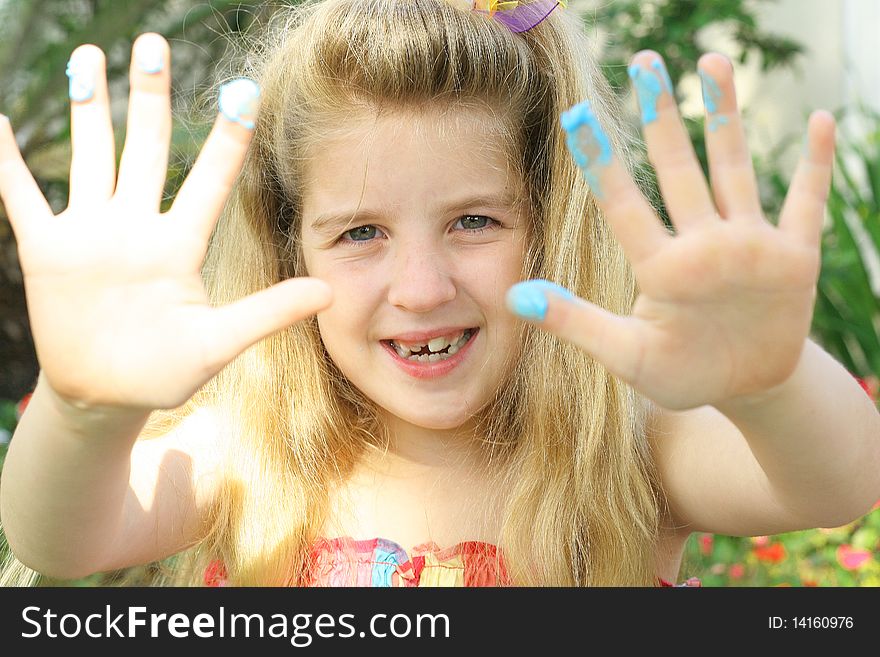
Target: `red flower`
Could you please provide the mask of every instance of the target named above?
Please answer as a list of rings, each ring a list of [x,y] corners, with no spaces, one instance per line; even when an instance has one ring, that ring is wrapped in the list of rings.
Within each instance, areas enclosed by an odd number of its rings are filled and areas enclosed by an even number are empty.
[[[701,553],[705,556],[708,556],[712,553],[713,547],[714,538],[712,534],[701,534],[698,539]]]
[[[864,566],[871,558],[871,552],[867,550],[854,548],[851,545],[843,544],[838,547],[836,555],[838,563],[844,568],[848,570],[856,570]]]
[[[814,580],[806,579],[802,581],[802,585],[805,587],[818,587],[818,583]]]
[[[872,400],[876,402],[878,395],[878,388],[880,388],[880,382],[877,377],[873,376],[864,377],[864,378],[855,376],[856,379],[859,384]]]
[[[743,564],[739,563],[733,563],[730,567],[728,572],[729,576],[732,580],[736,580],[740,579],[744,576],[745,572],[745,568]]]
[[[32,396],[32,393],[27,393],[19,402],[16,407],[16,419],[20,419],[24,412]]]
[[[218,560],[214,560],[207,567],[204,574],[204,582],[207,587],[221,587],[226,585],[227,572],[222,562]]]
[[[753,552],[758,559],[770,563],[781,563],[786,557],[786,551],[784,546],[781,542],[776,542],[765,546],[758,546],[753,549]]]

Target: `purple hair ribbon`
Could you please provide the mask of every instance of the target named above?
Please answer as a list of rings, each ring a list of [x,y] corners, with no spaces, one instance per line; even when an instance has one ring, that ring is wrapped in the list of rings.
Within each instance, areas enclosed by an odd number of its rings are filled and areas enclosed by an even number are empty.
[[[567,0],[543,0],[521,1],[514,0],[510,1],[504,0],[471,0],[470,4],[473,11],[484,13],[507,26],[514,33],[524,32],[534,27],[540,23],[558,6],[566,7]],[[455,4],[461,4],[460,0]]]

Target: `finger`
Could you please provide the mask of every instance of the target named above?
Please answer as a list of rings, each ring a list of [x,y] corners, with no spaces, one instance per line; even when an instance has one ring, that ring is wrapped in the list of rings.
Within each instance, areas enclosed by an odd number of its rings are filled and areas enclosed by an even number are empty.
[[[69,203],[70,207],[87,206],[109,199],[113,193],[115,182],[115,146],[109,104],[105,69],[106,64],[103,52],[93,44],[78,47],[73,53],[67,67],[71,105],[71,140],[72,152]]]
[[[808,246],[816,246],[820,244],[826,204],[831,182],[833,166],[835,135],[835,120],[829,112],[817,111],[812,114],[808,123],[807,143],[797,166],[780,215],[779,229],[795,237]]]
[[[706,222],[717,220],[717,214],[708,189],[706,181],[687,132],[681,120],[674,97],[672,84],[662,60],[656,52],[644,51],[636,54],[628,71],[639,99],[644,135],[648,151],[648,157],[656,172],[659,186],[672,222],[679,232]]]
[[[161,202],[166,173],[171,130],[170,97],[170,50],[166,41],[159,34],[150,33],[140,36],[134,43],[130,74],[131,86],[125,144],[120,164],[116,195],[149,209],[157,210]]]
[[[603,364],[608,370],[628,383],[637,381],[641,364],[641,352],[638,331],[633,320],[616,315],[575,296],[565,288],[547,281],[539,279],[518,283],[508,290],[506,300],[508,308],[521,318],[531,321],[565,341],[581,349]]]
[[[213,324],[206,333],[206,350],[210,362],[215,364],[218,371],[247,348],[260,340],[309,316],[329,306],[333,298],[332,288],[325,282],[317,278],[304,277],[289,279],[230,304],[214,309],[212,314]]]
[[[610,139],[600,124],[589,103],[585,101],[562,113],[561,122],[567,133],[567,145],[589,185],[594,196],[631,263],[636,264],[657,251],[663,242],[671,238],[651,207],[644,198],[628,172],[612,151]]]
[[[39,220],[51,218],[53,214],[51,209],[24,161],[15,140],[9,120],[6,116],[0,114],[0,197],[5,205],[6,213],[18,242],[21,243],[24,236]]]
[[[220,92],[221,112],[195,164],[182,186],[170,211],[181,221],[191,223],[207,242],[234,182],[240,170],[252,136],[257,103],[259,99],[259,87],[251,80],[243,78],[223,85]]]
[[[706,112],[705,131],[711,182],[716,207],[722,217],[732,220],[762,220],[763,216],[754,169],[736,99],[732,65],[726,58],[718,54],[710,54],[702,57],[698,69],[702,85],[704,104]]]

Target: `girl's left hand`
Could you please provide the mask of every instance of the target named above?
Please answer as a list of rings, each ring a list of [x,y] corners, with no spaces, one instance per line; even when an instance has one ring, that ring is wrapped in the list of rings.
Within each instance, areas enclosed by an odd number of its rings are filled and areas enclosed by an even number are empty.
[[[834,119],[825,111],[810,116],[806,143],[776,228],[763,217],[754,172],[735,98],[732,67],[727,59],[717,54],[704,55],[699,64],[706,107],[706,140],[712,186],[710,191],[677,110],[668,76],[658,54],[648,51],[637,54],[629,71],[640,100],[645,140],[676,235],[669,234],[622,165],[611,153],[609,140],[585,102],[562,116],[570,147],[632,266],[640,291],[630,317],[620,317],[582,299],[567,298],[564,290],[541,296],[550,287],[540,281],[520,283],[508,292],[508,303],[513,311],[589,353],[617,376],[665,408],[678,410],[757,398],[786,381],[793,374],[809,332],[820,265],[820,238],[833,161]]]

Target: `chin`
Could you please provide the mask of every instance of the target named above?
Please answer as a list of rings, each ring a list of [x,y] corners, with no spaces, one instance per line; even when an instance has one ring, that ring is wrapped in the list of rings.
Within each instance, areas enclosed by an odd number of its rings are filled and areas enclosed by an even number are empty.
[[[442,416],[430,415],[414,415],[410,413],[401,413],[388,411],[399,420],[418,427],[431,430],[446,431],[457,429],[472,422],[473,418],[471,415]]]

